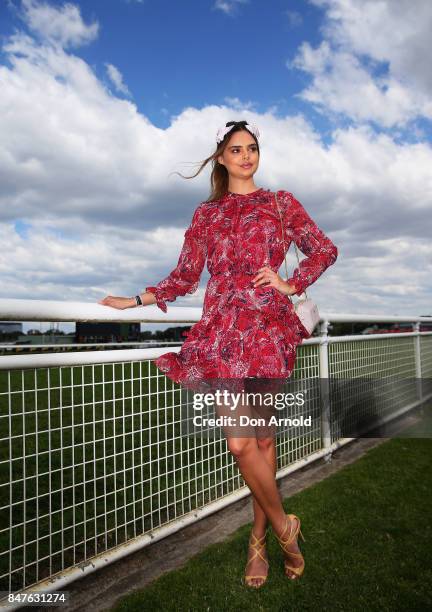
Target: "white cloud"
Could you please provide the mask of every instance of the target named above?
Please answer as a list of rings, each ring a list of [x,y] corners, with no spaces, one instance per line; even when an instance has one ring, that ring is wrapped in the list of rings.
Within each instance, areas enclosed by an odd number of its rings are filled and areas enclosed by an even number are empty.
[[[98,34],[99,26],[97,22],[94,22],[89,25],[85,24],[81,16],[79,7],[70,3],[66,3],[59,7],[37,0],[22,0],[22,11],[20,16],[27,24],[30,29],[44,40],[55,44],[59,44],[63,47],[76,47],[87,44],[95,39]]]
[[[250,0],[216,0],[214,6],[215,9],[220,10],[226,14],[231,15],[236,14],[238,6],[242,4],[247,4]]]
[[[125,95],[129,96],[131,95],[129,89],[123,81],[123,77],[120,71],[113,65],[109,63],[105,64],[107,70],[107,74],[114,85],[117,91]]]
[[[198,109],[189,106],[172,119],[168,129],[158,129],[128,100],[120,99],[108,92],[85,61],[60,47],[38,42],[19,32],[8,39],[3,49],[8,63],[0,67],[2,94],[0,101],[0,233],[1,297],[26,297],[30,290],[33,298],[96,301],[106,294],[131,295],[162,279],[176,264],[185,231],[196,205],[208,197],[210,168],[192,181],[169,174],[176,169],[189,176],[196,169],[182,163],[203,160],[213,151],[216,129],[230,119],[245,119],[258,125],[261,135],[261,163],[254,182],[260,187],[292,191],[339,248],[339,259],[310,290],[322,309],[357,312],[427,313],[430,309],[431,290],[430,209],[432,150],[427,143],[400,143],[365,126],[334,130],[332,144],[324,145],[319,134],[303,115],[276,117],[271,110],[260,114],[249,104],[234,98],[229,105],[211,105]],[[14,228],[17,218],[30,225],[20,236]],[[325,66],[326,52],[324,47],[321,58],[311,57],[311,62]],[[201,305],[202,290],[187,303]],[[295,266],[295,255],[291,248],[288,265]]]
[[[224,98],[224,102],[233,109],[241,111],[246,109],[249,110],[253,110],[257,105],[257,103],[252,101],[243,101],[236,97],[232,97],[226,96]]]
[[[310,0],[310,2],[325,9],[325,24],[322,29],[324,40],[314,49],[307,41],[301,45],[296,56],[286,65],[303,70],[312,76],[312,82],[299,96],[315,105],[323,113],[341,113],[358,122],[373,121],[385,128],[403,126],[419,117],[432,118],[432,74],[426,59],[430,54],[430,32],[432,28],[432,5],[429,0],[417,0],[414,7],[410,0]]]
[[[285,13],[288,19],[288,24],[289,22],[290,27],[294,28],[299,26],[303,24],[303,19],[301,13],[298,12],[293,10],[287,10]]]

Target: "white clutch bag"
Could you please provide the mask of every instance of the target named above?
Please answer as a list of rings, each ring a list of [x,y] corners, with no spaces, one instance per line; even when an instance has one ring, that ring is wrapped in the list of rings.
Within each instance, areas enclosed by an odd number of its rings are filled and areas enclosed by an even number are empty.
[[[307,337],[311,335],[320,320],[320,317],[317,305],[312,300],[308,298],[305,290],[303,294],[306,298],[300,298],[294,303],[293,301],[295,312],[304,328],[307,333]],[[286,259],[285,239],[282,218],[279,207],[276,192],[275,195],[275,200],[281,223],[285,257],[284,256],[286,275],[288,280],[288,269]],[[294,244],[299,266],[300,265],[300,261],[297,247],[295,243]]]

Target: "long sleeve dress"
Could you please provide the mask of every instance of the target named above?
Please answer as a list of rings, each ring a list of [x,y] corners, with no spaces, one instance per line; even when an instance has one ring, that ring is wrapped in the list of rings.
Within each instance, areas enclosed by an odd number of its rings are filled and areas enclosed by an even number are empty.
[[[284,250],[281,223],[273,192],[260,188],[250,194],[227,192],[220,200],[201,202],[195,211],[190,225],[184,235],[184,242],[177,265],[169,275],[155,286],[148,286],[145,290],[154,294],[159,308],[167,312],[166,302],[196,291],[206,259],[210,276],[205,293],[202,318],[183,334],[187,337],[178,353],[166,352],[155,361],[157,367],[172,380],[187,388],[198,391],[211,388],[212,380],[237,381],[236,390],[244,390],[243,381],[248,378],[281,379],[289,377],[294,367],[297,346],[308,334],[296,313],[291,299],[274,288],[263,285],[253,286],[252,280],[260,267],[269,266],[277,273],[284,259]],[[318,227],[292,193],[282,190],[277,192],[284,230],[285,247],[287,251],[292,240],[306,256],[287,281],[296,288],[296,295],[300,295],[336,260],[338,253],[336,246]]]

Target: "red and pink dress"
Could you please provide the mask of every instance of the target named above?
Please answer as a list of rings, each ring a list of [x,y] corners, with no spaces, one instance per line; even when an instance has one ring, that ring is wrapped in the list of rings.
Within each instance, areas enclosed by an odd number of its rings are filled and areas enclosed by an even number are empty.
[[[162,281],[145,289],[155,295],[158,307],[167,312],[166,302],[196,291],[206,259],[210,276],[205,293],[202,317],[189,331],[182,333],[187,337],[178,353],[170,352],[161,355],[155,362],[158,368],[172,380],[191,390],[204,390],[212,380],[236,380],[239,384],[238,389],[244,389],[242,381],[248,378],[283,379],[290,376],[294,367],[297,345],[308,335],[295,312],[291,299],[274,288],[261,285],[254,288],[252,280],[260,267],[268,266],[277,272],[284,260],[284,252],[281,223],[273,192],[260,188],[246,195],[228,192],[219,200],[202,202],[195,210],[191,223],[184,235],[184,242],[176,268]],[[299,295],[321,275],[337,259],[338,249],[315,223],[292,193],[282,190],[277,192],[280,212],[284,226],[285,249],[293,241],[306,256],[288,280]]]

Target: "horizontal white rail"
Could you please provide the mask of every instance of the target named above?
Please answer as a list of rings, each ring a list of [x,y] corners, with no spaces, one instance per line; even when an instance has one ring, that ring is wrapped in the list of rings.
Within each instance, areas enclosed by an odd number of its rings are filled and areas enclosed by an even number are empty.
[[[9,321],[38,321],[61,322],[96,321],[125,322],[142,322],[146,323],[163,322],[194,323],[202,317],[202,308],[196,307],[185,307],[168,305],[168,310],[165,314],[155,305],[131,308],[120,310],[92,302],[80,302],[58,301],[26,299],[10,299],[2,298],[0,302],[0,320]],[[331,322],[432,322],[432,316],[406,315],[392,315],[383,313],[369,314],[321,312],[321,320]]]
[[[180,352],[181,345],[154,348],[150,347],[142,349],[102,350],[61,353],[56,352],[39,354],[5,355],[0,357],[0,370],[10,370],[57,367],[109,363],[125,363],[134,361],[153,360],[168,352]],[[333,344],[343,342],[382,341],[390,339],[415,337],[419,335],[423,337],[432,335],[432,332],[403,332],[399,333],[390,333],[371,335],[321,336],[304,339],[301,346],[327,344]]]
[[[202,314],[202,308],[192,307],[179,307],[169,308],[167,313],[163,313],[156,305],[142,306],[121,310],[96,303],[82,302],[10,299],[0,299],[0,320],[7,321],[33,321],[78,322],[95,322],[99,321],[122,322],[167,322],[190,323],[198,321]]]
[[[62,366],[84,365],[100,363],[122,363],[134,361],[152,360],[167,352],[176,352],[180,351],[181,346],[155,348],[96,351],[83,351],[64,353],[28,354],[24,355],[8,355],[0,357],[0,370],[10,370],[34,368],[44,368]]]

